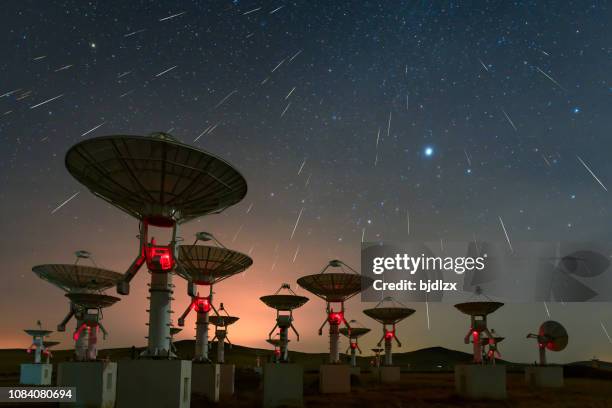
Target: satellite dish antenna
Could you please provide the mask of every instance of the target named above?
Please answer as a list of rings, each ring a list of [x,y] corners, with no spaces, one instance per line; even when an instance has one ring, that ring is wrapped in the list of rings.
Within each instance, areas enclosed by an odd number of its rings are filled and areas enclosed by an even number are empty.
[[[351,359],[351,367],[357,367],[356,356],[356,352],[362,353],[358,343],[359,338],[370,332],[370,329],[365,327],[360,323],[354,319],[349,321],[350,331],[348,327],[343,327],[339,329],[340,333],[341,334],[349,339],[349,346],[346,352],[347,354],[350,348]]]
[[[483,332],[487,338],[495,342],[495,337],[490,331],[487,326],[487,316],[503,306],[503,303],[491,301],[475,301],[456,304],[455,307],[461,312],[470,316],[471,323],[470,328],[464,339],[465,344],[469,344],[471,339],[473,346],[473,362],[479,364],[483,364],[482,351],[482,344],[481,339]],[[495,358],[491,362],[495,364]]]
[[[87,351],[86,360],[95,361],[97,358],[97,330],[102,331],[105,340],[108,333],[100,321],[102,318],[102,309],[111,306],[120,300],[120,298],[96,293],[69,293],[64,295],[70,299],[71,304],[75,306],[77,317],[80,323],[73,335],[74,341],[78,343],[81,336],[86,336],[87,342]]]
[[[77,324],[73,337],[75,344],[75,352],[77,361],[95,360],[97,356],[97,342],[96,329],[100,328],[105,338],[107,333],[100,321],[102,317],[101,309],[109,307],[121,299],[115,297],[104,295],[103,291],[116,285],[123,276],[116,272],[77,263],[79,259],[91,259],[91,253],[84,251],[76,251],[76,262],[72,264],[47,264],[34,266],[32,270],[40,278],[47,281],[65,292],[70,302],[69,312],[57,327],[57,331],[64,332],[67,324],[74,316]]]
[[[208,214],[219,213],[242,200],[248,191],[244,177],[227,162],[211,154],[178,141],[169,134],[158,132],[147,136],[117,135],[99,137],[85,140],[71,147],[65,156],[65,165],[70,174],[94,194],[140,221],[139,241],[139,253],[116,287],[119,294],[129,295],[129,283],[145,263],[151,272],[148,343],[143,355],[147,357],[172,357],[170,342],[170,329],[171,303],[173,291],[172,276],[178,255],[178,225]],[[168,245],[160,245],[148,237],[148,226],[172,228],[172,237]]]
[[[340,260],[331,260],[322,270],[320,273],[302,277],[297,280],[298,285],[317,296],[326,301],[326,307],[327,317],[318,331],[321,336],[324,325],[329,323],[330,343],[330,349],[329,362],[334,364],[339,362],[339,328],[342,323],[350,330],[350,327],[344,316],[344,302],[359,293],[370,285],[372,281],[370,278],[361,275],[355,270]],[[332,303],[340,303],[340,310],[334,310]],[[337,272],[327,272],[331,268],[336,268]]]
[[[380,353],[385,350],[377,346],[377,348],[372,348],[371,351],[373,351],[375,354],[375,367],[378,368],[380,367]]]
[[[178,320],[178,325],[182,327],[188,314],[193,310],[197,312],[196,328],[195,361],[209,361],[208,348],[209,313],[211,309],[218,314],[213,304],[213,285],[242,272],[252,265],[253,261],[250,257],[239,252],[228,249],[215,239],[212,234],[205,232],[199,232],[193,245],[182,245],[178,247],[177,273],[188,281],[188,293],[191,297],[191,302],[187,308]],[[213,240],[219,246],[197,245],[198,241],[208,241]],[[209,292],[207,296],[201,296],[197,290],[197,286],[206,286],[205,291]]]
[[[227,335],[228,327],[238,321],[239,317],[229,315],[222,302],[220,304],[219,313],[216,315],[210,316],[210,323],[216,326],[215,335],[211,341],[217,340],[217,363],[221,364],[225,363],[224,358],[225,340],[231,346],[232,344]]]
[[[540,365],[546,365],[546,350],[554,351],[556,352],[564,350],[568,343],[569,337],[565,328],[559,323],[555,321],[546,321],[541,325],[537,334],[529,333],[526,338],[533,338],[537,339],[539,352]]]
[[[286,363],[289,362],[288,353],[288,331],[290,327],[296,335],[299,342],[299,334],[293,325],[293,318],[292,314],[293,310],[303,306],[309,299],[306,297],[297,295],[291,288],[289,284],[284,283],[274,294],[260,297],[260,300],[269,307],[275,309],[277,313],[276,320],[276,324],[270,332],[267,340],[272,340],[272,335],[277,327],[279,328],[279,336],[278,343],[279,353],[277,357],[276,352],[276,344],[268,343],[275,345],[275,354],[278,362]]]
[[[383,334],[377,345],[380,346],[383,340],[385,344],[385,366],[392,366],[392,342],[394,339],[400,348],[401,344],[396,335],[396,324],[413,314],[415,310],[408,307],[390,297],[386,297],[373,308],[364,310],[363,313],[382,324]],[[391,325],[391,330],[386,327]]]
[[[39,365],[42,361],[41,358],[43,354],[47,354],[47,348],[45,345],[44,338],[50,335],[54,331],[43,329],[40,321],[37,321],[37,329],[24,329],[25,333],[32,337],[32,342],[26,351],[31,354],[34,350],[34,363]]]

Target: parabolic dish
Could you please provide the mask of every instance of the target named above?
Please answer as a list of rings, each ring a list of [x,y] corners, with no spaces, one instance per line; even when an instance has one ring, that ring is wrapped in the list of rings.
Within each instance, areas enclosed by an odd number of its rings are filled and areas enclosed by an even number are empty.
[[[209,318],[210,323],[214,325],[214,326],[223,327],[228,326],[233,324],[239,320],[239,317],[231,316],[223,316],[211,315]]]
[[[216,283],[224,279],[244,271],[254,263],[250,257],[239,252],[220,247],[201,245],[179,245],[179,252],[177,273],[198,285],[208,285]]]
[[[67,293],[65,296],[69,298],[71,302],[81,307],[89,309],[93,309],[110,307],[115,303],[120,300],[120,298],[112,296],[102,294],[90,293]]]
[[[47,336],[54,332],[53,331],[40,329],[27,329],[23,331],[27,333],[27,334],[34,337],[35,336]]]
[[[247,191],[247,184],[242,175],[228,163],[218,157],[176,140],[167,134],[158,133],[147,136],[121,135],[104,136],[85,140],[71,147],[65,156],[65,165],[71,175],[88,188],[91,192],[138,219],[147,219],[152,225],[165,226],[174,222],[181,223],[207,214],[219,212],[243,199]]]
[[[61,343],[58,341],[43,341],[43,346],[46,348],[48,348],[56,346],[57,345]]]
[[[274,346],[275,347],[280,347],[281,345],[281,343],[280,339],[267,339],[266,341],[270,344]],[[290,342],[290,340],[287,340],[287,342]]]
[[[296,282],[306,290],[329,302],[342,302],[354,296],[359,293],[371,283],[371,279],[358,274],[348,273],[318,273],[320,274],[309,275],[299,278]]]
[[[568,334],[565,328],[559,323],[555,321],[545,321],[540,327],[538,335],[540,341],[540,337],[546,340],[546,348],[552,351],[559,351],[563,350],[567,346],[569,338]]]
[[[487,337],[480,337],[480,341],[481,345],[487,345],[489,342],[489,338]],[[499,343],[500,343],[506,338],[504,337],[493,337],[493,340],[494,338],[496,344]]]
[[[402,307],[377,307],[379,308],[364,309],[363,313],[375,320],[381,323],[390,325],[398,322],[412,315],[416,311],[413,309]]]
[[[33,272],[38,275],[41,279],[45,280],[67,292],[75,290],[89,290],[98,291],[107,289],[116,285],[117,282],[122,279],[123,275],[119,273],[95,267],[75,264],[46,264],[32,267]]]
[[[371,331],[369,328],[357,327],[350,329],[350,338],[358,338],[366,334]],[[343,336],[349,337],[349,329],[346,327],[342,327],[338,330]]]
[[[304,305],[309,299],[307,297],[296,295],[292,295],[279,294],[275,295],[269,295],[260,297],[260,299],[263,303],[272,308],[281,311],[290,311],[300,307]]]
[[[486,301],[482,301],[478,302],[467,302],[454,305],[459,311],[465,314],[472,316],[485,316],[494,312],[498,309],[504,305],[504,304],[500,302]]]

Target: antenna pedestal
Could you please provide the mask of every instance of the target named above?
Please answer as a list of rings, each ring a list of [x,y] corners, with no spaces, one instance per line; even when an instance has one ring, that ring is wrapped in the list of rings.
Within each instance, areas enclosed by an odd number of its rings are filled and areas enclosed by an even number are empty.
[[[192,374],[191,390],[192,394],[198,394],[206,397],[211,402],[218,402],[220,397],[221,364],[210,364],[195,362],[192,365],[192,369],[191,376]]]
[[[386,336],[385,337],[385,346],[384,344],[385,352],[385,366],[392,366],[392,337]]]
[[[330,343],[330,348],[329,363],[334,364],[339,363],[339,325],[330,323],[329,333]]]
[[[149,320],[148,335],[148,346],[142,355],[146,357],[156,358],[164,358],[177,357],[171,350],[170,339],[170,331],[171,303],[173,291],[172,277],[172,273],[168,272],[151,272],[150,294]]]
[[[138,359],[136,360],[122,360],[118,362],[118,370],[121,374],[117,382],[116,403],[115,408],[128,408],[139,407],[162,408],[166,407],[181,408],[190,408],[191,397],[192,361],[175,359],[170,360],[156,359]]]
[[[208,354],[208,341],[209,319],[209,312],[199,312],[199,310],[197,314],[196,327],[196,333],[195,356],[194,361],[209,361]]]
[[[75,357],[77,361],[87,361],[88,357],[89,339],[89,329],[85,326],[85,322],[83,318],[79,318],[75,321],[77,322],[75,333],[73,337],[75,341]]]
[[[465,398],[476,399],[506,399],[506,369],[504,365],[483,365],[468,364],[464,365],[455,365],[455,386],[457,394]]]
[[[303,407],[303,370],[302,366],[295,364],[284,364],[266,363],[264,367],[263,404],[263,408],[269,408],[282,406]]]
[[[357,367],[356,354],[356,347],[352,347],[352,343],[351,346],[351,367]]]
[[[551,366],[533,366],[525,368],[525,381],[528,386],[533,387],[560,388],[564,385],[563,367],[550,365]]]
[[[226,330],[223,330],[217,329],[215,335],[216,333],[217,341],[217,363],[219,364],[223,364],[225,363],[224,358],[225,354],[224,353],[225,347],[224,347],[226,335]]]
[[[52,368],[53,368],[52,364],[38,363],[29,363],[25,364],[20,364],[20,385],[51,385]]]
[[[116,395],[117,371],[117,363],[113,362],[91,361],[85,362],[63,362],[58,364],[57,385],[61,387],[77,387],[76,402],[75,406],[82,407],[110,407],[115,406]]]

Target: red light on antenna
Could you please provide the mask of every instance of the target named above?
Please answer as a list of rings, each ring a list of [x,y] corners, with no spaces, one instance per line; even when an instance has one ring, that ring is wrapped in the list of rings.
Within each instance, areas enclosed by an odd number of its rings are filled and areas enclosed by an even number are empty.
[[[196,298],[192,303],[192,309],[200,313],[206,313],[210,311],[211,307],[210,303],[208,299],[209,298]]]
[[[394,331],[385,330],[385,336],[384,334],[385,339],[390,340],[394,338],[395,336],[395,335]]]
[[[174,259],[171,250],[169,246],[157,246],[153,238],[150,243],[145,250],[146,256],[147,265],[150,270],[155,271],[168,271],[172,269],[174,265]]]
[[[473,336],[473,340],[475,343],[479,341],[479,335],[478,331],[474,330],[473,330],[472,334]]]
[[[84,322],[75,332],[73,335],[73,340],[77,342],[80,337],[81,332],[86,328],[86,324]]]
[[[350,343],[350,348],[353,349],[357,349],[357,343]]]
[[[343,312],[330,312],[328,316],[328,322],[332,325],[339,325],[344,321],[344,317]]]

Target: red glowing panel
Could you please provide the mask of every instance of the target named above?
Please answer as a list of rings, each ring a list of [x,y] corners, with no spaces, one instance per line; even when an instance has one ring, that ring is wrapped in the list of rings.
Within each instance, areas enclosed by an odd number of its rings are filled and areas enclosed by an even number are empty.
[[[333,325],[339,325],[344,321],[344,317],[343,312],[330,312],[328,316],[328,322]]]
[[[169,246],[156,246],[153,239],[151,243],[146,249],[146,259],[147,265],[150,270],[157,271],[161,270],[164,271],[168,271],[172,269],[174,265],[174,260],[172,252]]]
[[[192,310],[194,310],[200,313],[206,313],[210,311],[211,307],[210,303],[208,299],[209,298],[196,298],[192,303]]]
[[[86,327],[86,325],[84,322],[75,332],[73,335],[73,340],[77,342],[80,337],[81,333]]]
[[[389,331],[385,330],[385,336],[384,334],[385,339],[389,340],[394,338],[393,337],[395,336],[394,331]]]

